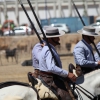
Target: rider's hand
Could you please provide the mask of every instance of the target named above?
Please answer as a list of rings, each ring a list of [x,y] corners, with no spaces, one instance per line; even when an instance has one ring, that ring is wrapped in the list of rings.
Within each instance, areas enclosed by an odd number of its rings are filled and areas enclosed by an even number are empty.
[[[98,61],[98,65],[100,65],[100,61]]]
[[[47,43],[42,43],[41,45],[43,48],[46,44]]]
[[[76,76],[72,73],[69,72],[67,76],[68,78],[74,82],[76,81]]]

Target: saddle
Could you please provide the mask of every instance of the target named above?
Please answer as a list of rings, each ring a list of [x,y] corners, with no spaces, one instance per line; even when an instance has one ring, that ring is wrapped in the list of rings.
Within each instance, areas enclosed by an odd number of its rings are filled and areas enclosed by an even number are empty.
[[[76,68],[71,62],[68,67],[68,69],[70,73],[74,73],[77,77],[81,76],[83,74],[82,70],[80,66],[76,65]]]
[[[27,77],[28,75],[28,79],[31,84],[33,87],[39,82],[37,80],[34,76],[33,77],[31,72],[28,72]]]
[[[31,72],[27,72],[29,73],[26,75],[28,75],[28,79],[32,86],[36,88],[37,92],[39,95],[40,99],[48,98],[49,99],[58,100],[57,95],[56,97],[55,93],[52,92],[44,83],[44,82],[39,79],[34,77],[34,75],[33,77]]]
[[[58,100],[58,98],[54,92],[49,88],[39,79],[36,80],[38,80],[38,84],[35,85],[36,90],[37,89],[40,99],[47,99],[50,100],[48,99],[53,100]]]
[[[78,77],[83,75],[84,74],[90,73],[91,72],[95,70],[96,69],[98,69],[98,66],[94,69],[90,67],[86,66],[88,67],[81,67],[81,66],[76,64],[76,68],[71,62],[68,67],[69,71],[69,72],[73,73]]]
[[[60,100],[60,99],[55,90],[51,87],[46,84],[41,78],[39,79],[32,76],[31,72],[28,73],[28,79],[30,83],[31,81],[32,86],[34,86],[35,87],[40,98],[41,99],[49,99],[52,100],[50,99],[55,100]],[[76,99],[77,97],[78,96],[74,93],[73,93],[75,97]],[[74,67],[73,66],[73,68],[74,68]],[[73,91],[72,90],[72,92],[73,92]]]

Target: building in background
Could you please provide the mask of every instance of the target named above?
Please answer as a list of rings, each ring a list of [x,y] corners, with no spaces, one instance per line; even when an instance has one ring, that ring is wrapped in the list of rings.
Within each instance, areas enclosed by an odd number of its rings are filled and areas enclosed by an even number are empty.
[[[52,23],[48,23],[50,22],[50,19],[59,18],[65,18],[74,17],[78,17],[78,16],[75,10],[71,1],[72,0],[30,0],[35,11],[38,17],[38,18],[40,21],[45,19],[49,22],[47,23],[50,24]],[[3,23],[6,19],[11,20],[13,20],[14,21],[16,25],[20,25],[24,23],[27,23],[30,27],[30,24],[25,14],[18,1],[19,0],[0,0],[0,21],[2,25]],[[84,3],[83,0],[73,0],[77,7],[78,11],[79,11],[81,16],[83,17],[86,16],[84,17],[91,16],[99,16],[100,14],[100,1],[98,0],[84,0]],[[27,0],[22,0],[22,2],[26,9],[31,19],[36,27],[38,28],[38,27],[37,23],[29,6]]]

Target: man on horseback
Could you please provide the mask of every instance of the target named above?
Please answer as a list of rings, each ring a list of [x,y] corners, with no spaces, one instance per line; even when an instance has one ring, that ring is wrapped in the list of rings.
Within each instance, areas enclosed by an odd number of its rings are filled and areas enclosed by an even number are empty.
[[[38,43],[33,47],[32,52],[32,65],[34,68],[34,73],[33,71],[32,76],[36,77],[37,78],[39,74],[39,59],[42,48],[41,43]]]
[[[60,45],[59,40],[60,42],[60,38],[58,38],[66,33],[62,31],[58,31],[58,29],[54,27],[50,27],[46,29],[46,33],[45,33],[49,43],[50,43],[50,46],[53,52],[55,57],[56,57],[58,64],[58,66],[55,62],[49,49],[47,45],[46,44],[44,45],[42,50],[41,53],[39,60],[39,64],[40,76],[41,81],[49,87],[49,88],[54,90],[55,92],[56,90],[57,95],[59,98],[59,100],[72,100],[72,99],[69,95],[68,90],[67,90],[65,85],[64,82],[64,81],[68,80],[66,79],[68,78],[73,81],[76,81],[76,76],[74,74],[70,73],[67,71],[63,69],[62,70],[62,66],[60,58],[58,54],[55,49],[56,44],[57,45]],[[42,37],[43,37],[43,35],[39,35]]]
[[[99,61],[100,60],[100,56],[96,51],[95,56],[96,61]],[[100,54],[100,41],[96,46]]]
[[[78,33],[82,34],[82,40],[77,43],[74,49],[73,53],[76,65],[76,68],[81,67],[83,74],[89,73],[90,72],[94,70],[100,66],[100,60],[98,61],[96,60],[94,54],[93,53],[93,49],[91,45],[89,44],[94,43],[95,36],[99,36],[99,34],[97,33],[95,33],[95,29],[92,27],[85,26],[84,28],[83,26],[83,29],[78,31]]]
[[[38,78],[39,72],[39,62],[40,54],[42,50],[44,44],[38,43],[36,44],[35,45],[32,50],[32,63],[33,61],[32,65],[34,68],[34,72],[30,74],[32,74],[32,76],[33,76],[37,78]],[[46,28],[51,27],[49,26],[44,26],[43,28],[44,32]],[[43,42],[44,43],[45,43],[44,39]],[[40,31],[39,33],[41,33]]]

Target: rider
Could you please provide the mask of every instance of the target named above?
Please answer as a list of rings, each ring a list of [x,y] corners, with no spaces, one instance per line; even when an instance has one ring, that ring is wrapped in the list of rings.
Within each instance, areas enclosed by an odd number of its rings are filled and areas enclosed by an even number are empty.
[[[68,78],[73,81],[76,81],[76,77],[73,73],[69,73],[69,72],[63,69],[62,70],[62,66],[60,58],[58,54],[55,49],[56,44],[57,45],[60,45],[59,40],[60,42],[60,38],[58,38],[66,33],[62,31],[58,31],[58,29],[54,27],[50,27],[46,29],[46,33],[45,34],[49,43],[50,43],[50,46],[56,59],[57,59],[57,63],[55,62],[53,57],[47,45],[44,46],[41,52],[41,54],[39,60],[39,65],[40,75],[40,79],[44,81],[50,88],[53,87],[53,88],[57,93],[57,94],[61,99],[62,100],[70,100],[70,99],[72,100],[70,96],[69,95],[68,91],[65,86],[64,81],[68,79],[66,78]],[[43,37],[43,35],[40,36]],[[58,66],[57,64],[58,62]]]
[[[73,51],[74,59],[75,59],[76,67],[79,66],[80,66],[83,72],[83,74],[90,72],[96,69],[99,64],[100,66],[100,60],[98,61],[96,61],[95,56],[94,57],[92,46],[90,44],[94,42],[95,36],[99,36],[96,32],[95,34],[95,29],[92,27],[85,26],[84,28],[83,26],[83,29],[78,31],[78,33],[82,34],[82,40],[79,41],[76,45]]]
[[[96,61],[99,61],[100,59],[100,54],[99,56],[100,52],[100,41],[96,46],[99,52],[99,55],[96,51],[95,56]]]
[[[32,63],[33,61],[32,65],[34,68],[34,73],[33,71],[32,75],[37,78],[39,74],[39,61],[41,50],[42,52],[43,45],[45,42],[46,41],[42,40],[43,42],[43,44],[39,43],[35,44],[35,45],[32,50]],[[46,28],[51,27],[49,26],[44,26],[43,28],[44,32]],[[38,31],[39,34],[42,32]]]

